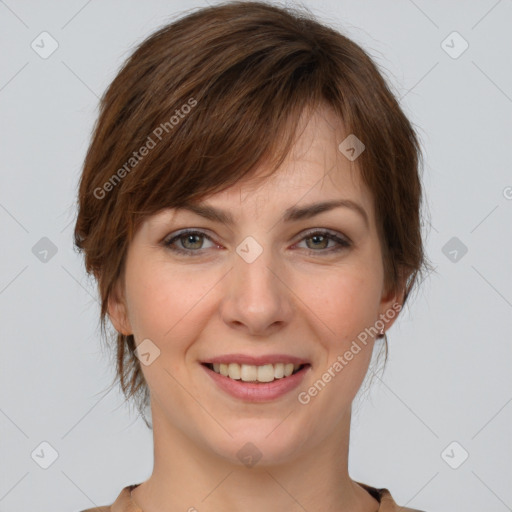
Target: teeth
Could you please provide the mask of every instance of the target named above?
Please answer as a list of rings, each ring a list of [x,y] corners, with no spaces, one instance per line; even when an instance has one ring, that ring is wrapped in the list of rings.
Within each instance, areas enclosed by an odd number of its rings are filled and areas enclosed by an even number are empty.
[[[274,368],[272,364],[266,364],[268,365],[258,366],[257,369],[257,378],[256,380],[260,382],[270,382],[274,380]],[[249,368],[257,368],[253,366],[251,366],[253,367],[249,366]]]
[[[241,380],[246,381],[253,381],[258,380],[258,378],[259,372],[258,367],[250,365],[243,364],[242,363],[240,372]],[[272,373],[272,377],[271,381],[273,378],[273,370]],[[263,376],[263,371],[262,374]]]
[[[228,374],[229,378],[237,380],[241,380],[241,370],[240,365],[239,365],[235,363],[230,363],[228,366]]]
[[[275,365],[274,366],[274,376],[276,379],[283,378],[284,376],[284,365],[283,363],[279,363]]]
[[[213,363],[213,370],[217,373],[235,380],[241,380],[245,382],[271,382],[276,379],[290,376],[295,371],[300,368],[300,364],[286,363],[268,364],[259,366],[243,364],[231,363],[227,364],[223,363]]]

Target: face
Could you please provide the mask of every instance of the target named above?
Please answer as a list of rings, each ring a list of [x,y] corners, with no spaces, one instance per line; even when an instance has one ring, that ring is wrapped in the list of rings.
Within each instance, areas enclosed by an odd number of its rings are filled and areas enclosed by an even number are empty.
[[[325,445],[333,438],[349,415],[351,404],[366,374],[373,346],[373,338],[386,315],[386,331],[396,316],[397,297],[384,291],[384,272],[372,197],[360,180],[358,168],[337,149],[348,134],[329,108],[316,109],[289,156],[276,174],[257,183],[248,179],[199,203],[223,212],[233,221],[208,218],[187,209],[168,209],[144,220],[128,250],[124,279],[116,297],[110,299],[109,313],[116,330],[134,335],[137,346],[142,343],[147,364],[141,366],[151,392],[152,411],[168,428],[169,434],[184,437],[196,446],[239,464],[238,452],[248,441],[255,445],[267,463],[282,463]],[[304,209],[313,204],[340,200],[352,202],[316,213]],[[290,376],[282,376],[291,363],[296,372]]]

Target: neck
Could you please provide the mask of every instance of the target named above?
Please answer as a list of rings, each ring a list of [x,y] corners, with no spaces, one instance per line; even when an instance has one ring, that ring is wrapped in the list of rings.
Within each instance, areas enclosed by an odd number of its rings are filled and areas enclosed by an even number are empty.
[[[179,510],[209,512],[221,510],[242,510],[249,512],[288,510],[286,511],[322,510],[326,512],[373,512],[379,509],[378,502],[348,476],[348,452],[350,428],[350,410],[335,428],[330,438],[324,439],[315,446],[306,451],[296,450],[283,460],[265,464],[256,462],[252,467],[236,464],[209,448],[201,446],[185,432],[170,425],[158,408],[152,403],[154,446],[154,466],[152,476],[132,491],[133,500],[145,512],[164,510]]]

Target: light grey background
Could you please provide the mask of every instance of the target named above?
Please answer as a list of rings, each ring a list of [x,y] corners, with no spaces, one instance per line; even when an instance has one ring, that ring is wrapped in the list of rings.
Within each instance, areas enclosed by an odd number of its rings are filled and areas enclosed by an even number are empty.
[[[512,295],[512,177],[510,159],[512,124],[512,1],[307,1],[304,5],[362,45],[374,58],[400,98],[404,110],[419,131],[425,154],[424,182],[430,216],[424,231],[428,254],[436,269],[389,332],[390,358],[386,370],[355,407],[350,458],[351,477],[371,485],[390,489],[398,504],[434,511],[512,511],[512,375],[511,369]],[[0,215],[1,243],[0,296],[1,375],[0,398],[0,512],[47,510],[69,512],[112,503],[123,486],[148,479],[152,468],[152,432],[125,406],[118,390],[105,394],[115,370],[108,352],[102,347],[98,327],[99,306],[94,283],[86,277],[81,260],[71,248],[77,182],[97,110],[98,99],[136,44],[183,10],[206,3],[177,1],[26,1],[0,0],[1,73],[0,78],[1,159]],[[58,49],[45,60],[31,48],[46,30],[58,43]],[[37,256],[43,236],[51,240],[58,252]],[[34,461],[50,462],[51,450],[41,442],[48,442],[59,456],[46,470]],[[466,40],[470,47],[455,59]]]

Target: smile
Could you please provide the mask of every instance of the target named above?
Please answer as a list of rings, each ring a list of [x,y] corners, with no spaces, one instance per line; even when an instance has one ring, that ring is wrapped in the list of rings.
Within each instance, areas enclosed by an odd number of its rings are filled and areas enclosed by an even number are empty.
[[[256,382],[267,383],[275,380],[289,377],[306,365],[296,364],[291,363],[279,363],[273,364],[255,365],[232,363],[205,363],[208,368],[218,374],[234,380],[240,380],[244,382]]]
[[[265,356],[266,361],[255,361],[262,364],[248,364],[243,362],[233,363],[226,357],[222,357],[223,361],[209,362],[204,362],[200,364],[217,389],[236,399],[246,402],[267,402],[288,396],[290,392],[297,388],[311,369],[311,364],[297,360],[293,363],[287,362],[288,358],[281,358],[283,362],[269,363]],[[238,359],[254,359],[238,357]]]

